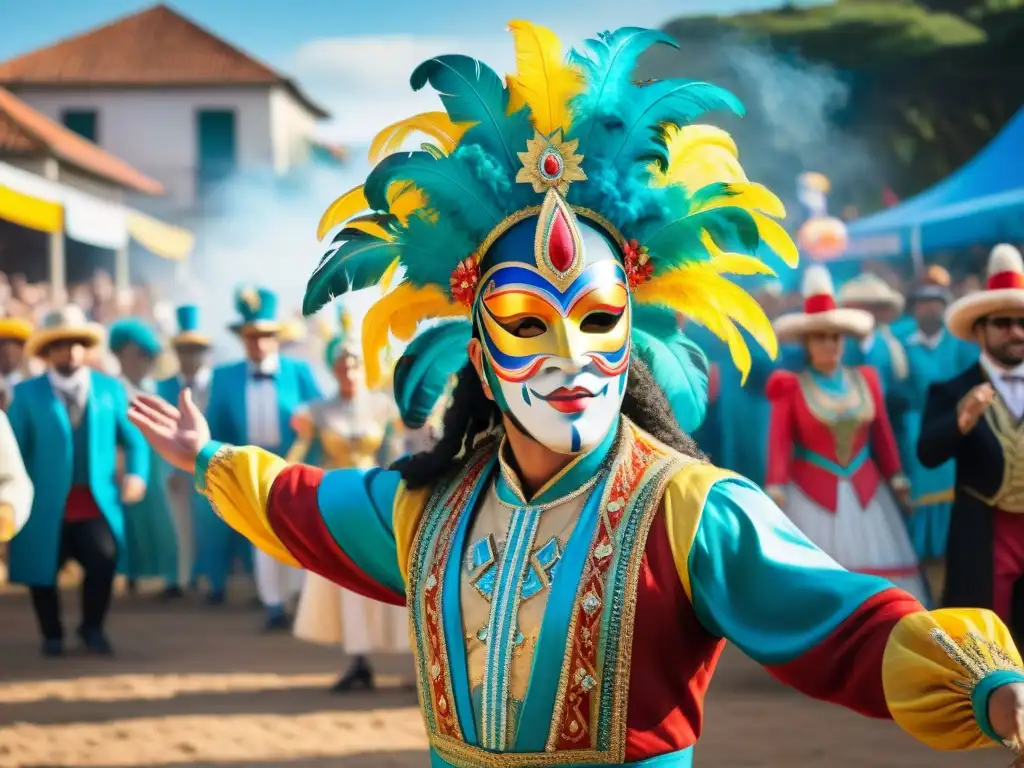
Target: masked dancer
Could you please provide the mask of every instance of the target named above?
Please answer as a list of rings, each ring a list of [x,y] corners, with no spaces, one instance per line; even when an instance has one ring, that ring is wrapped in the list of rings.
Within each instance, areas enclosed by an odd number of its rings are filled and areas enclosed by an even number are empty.
[[[704,407],[707,360],[678,342],[676,310],[728,337],[741,370],[751,360],[737,322],[774,353],[772,327],[758,306],[723,274],[756,270],[755,251],[771,248],[792,263],[796,249],[775,220],[784,213],[776,196],[751,182],[695,185],[687,174],[704,164],[703,149],[726,142],[721,131],[693,123],[706,108],[741,109],[732,94],[707,84],[675,80],[633,83],[635,56],[667,35],[633,28],[604,33],[564,59],[553,32],[518,21],[510,23],[520,69],[506,78],[467,56],[439,56],[415,69],[411,85],[437,89],[445,109],[388,127],[373,146],[393,150],[412,130],[431,133],[431,144],[380,159],[364,183],[331,206],[320,231],[345,224],[309,282],[304,309],[310,314],[345,292],[392,280],[396,261],[402,275],[363,319],[364,366],[373,387],[390,334],[407,341],[424,321],[411,365],[396,364],[395,393],[400,410],[438,395],[454,370],[458,376],[439,445],[392,468],[326,470],[287,462],[264,449],[211,442],[203,416],[185,401],[180,411],[153,397],[136,400],[131,416],[175,465],[190,469],[221,515],[268,552],[372,598],[408,607],[421,703],[435,766],[629,765],[690,767],[701,727],[703,695],[726,638],[801,692],[877,717],[890,718],[936,749],[973,749],[1015,737],[1024,699],[1020,658],[1003,623],[986,610],[925,611],[912,595],[876,575],[846,571],[807,538],[755,484],[705,461],[680,427]]]

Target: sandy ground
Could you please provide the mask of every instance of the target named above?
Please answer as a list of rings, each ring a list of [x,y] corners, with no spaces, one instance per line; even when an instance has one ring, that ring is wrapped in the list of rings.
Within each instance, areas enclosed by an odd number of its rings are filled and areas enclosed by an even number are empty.
[[[23,594],[0,595],[0,768],[59,766],[98,768],[158,766],[247,766],[293,768],[427,765],[426,742],[413,693],[402,686],[412,665],[400,657],[377,661],[387,687],[375,693],[335,697],[324,691],[344,663],[338,651],[301,644],[287,636],[268,636],[258,633],[259,617],[242,594],[235,597],[237,604],[215,612],[190,599],[167,607],[148,595],[118,599],[109,630],[119,652],[114,660],[99,660],[74,653],[57,660],[41,659],[28,602]],[[728,653],[711,690],[704,735],[696,753],[699,768],[744,766],[922,768],[1007,766],[1011,759],[1001,751],[967,755],[936,755],[919,746],[890,723],[870,721],[833,707],[808,701],[780,687],[753,664],[734,652]],[[70,593],[64,602],[70,628],[75,626],[78,598]]]

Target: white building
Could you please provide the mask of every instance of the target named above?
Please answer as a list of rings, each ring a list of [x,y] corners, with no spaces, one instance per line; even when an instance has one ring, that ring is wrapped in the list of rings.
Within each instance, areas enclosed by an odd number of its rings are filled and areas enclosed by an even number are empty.
[[[167,193],[155,203],[136,202],[151,211],[182,221],[213,214],[203,203],[219,182],[237,170],[273,168],[279,175],[308,160],[315,123],[328,114],[304,95],[294,82],[164,5],[159,5],[0,64],[0,84],[44,114],[90,140],[161,183]]]

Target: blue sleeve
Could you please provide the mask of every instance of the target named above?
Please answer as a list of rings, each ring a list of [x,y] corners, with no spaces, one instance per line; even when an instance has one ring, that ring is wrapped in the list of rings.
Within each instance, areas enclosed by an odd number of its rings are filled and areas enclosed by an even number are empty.
[[[30,407],[26,401],[28,397],[25,385],[19,384],[14,387],[14,396],[7,414],[11,427],[25,463],[29,463],[33,446],[31,436],[32,432],[29,415]]]
[[[206,415],[212,440],[230,443],[238,442],[236,436],[232,434],[228,410],[228,400],[229,394],[224,384],[224,377],[223,370],[214,370],[210,385],[210,395]]]
[[[808,540],[763,491],[742,478],[717,482],[709,491],[688,561],[694,612],[708,631],[730,640],[760,664],[771,665],[788,662],[820,644],[841,623],[849,617],[865,600],[891,586],[882,578],[848,572]]]
[[[394,508],[401,478],[398,472],[375,468],[367,470],[345,469],[332,471],[324,474],[318,493],[318,503],[324,522],[335,540],[359,568],[375,581],[399,593],[406,591],[399,564],[393,518]]]
[[[149,447],[143,435],[128,419],[128,401],[124,388],[118,383],[114,381],[115,414],[117,438],[118,443],[125,451],[125,472],[147,480],[150,472],[150,452]]]
[[[300,389],[303,402],[309,402],[315,400],[322,399],[323,396],[310,366],[304,362],[300,362]]]

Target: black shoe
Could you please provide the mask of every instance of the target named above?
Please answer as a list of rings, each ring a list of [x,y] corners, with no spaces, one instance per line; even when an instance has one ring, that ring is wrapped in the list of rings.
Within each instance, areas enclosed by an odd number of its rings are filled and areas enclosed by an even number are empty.
[[[51,658],[56,658],[62,656],[64,651],[62,638],[47,638],[42,641],[41,652],[44,657]]]
[[[225,604],[226,600],[226,593],[222,590],[213,590],[206,595],[205,602],[208,606],[220,606]]]
[[[355,658],[348,670],[335,683],[329,691],[333,694],[346,693],[358,690],[373,690],[375,686],[374,675],[372,668],[364,657],[360,656]]]
[[[183,598],[184,594],[183,590],[178,586],[167,586],[160,594],[159,599],[165,601]]]
[[[263,627],[264,632],[275,632],[288,631],[291,625],[288,616],[284,614],[273,614],[266,617]]]
[[[101,629],[83,627],[78,630],[78,634],[83,644],[88,651],[93,654],[98,655],[108,656],[113,654],[113,648],[105,634]]]

